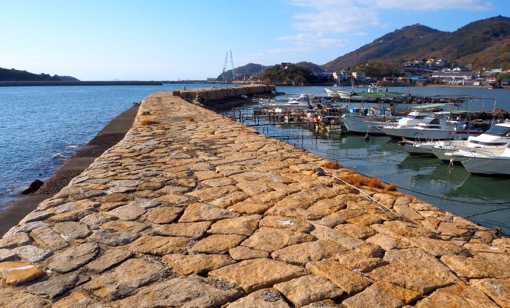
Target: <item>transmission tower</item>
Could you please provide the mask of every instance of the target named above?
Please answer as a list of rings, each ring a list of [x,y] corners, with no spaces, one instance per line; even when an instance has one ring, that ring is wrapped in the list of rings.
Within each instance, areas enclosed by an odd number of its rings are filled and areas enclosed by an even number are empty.
[[[228,81],[226,72],[228,64],[229,52],[226,52],[225,60],[223,70],[222,77],[223,75],[223,81],[226,82]],[[232,80],[235,80],[235,74],[233,60],[232,52],[230,49],[230,59],[232,70]]]

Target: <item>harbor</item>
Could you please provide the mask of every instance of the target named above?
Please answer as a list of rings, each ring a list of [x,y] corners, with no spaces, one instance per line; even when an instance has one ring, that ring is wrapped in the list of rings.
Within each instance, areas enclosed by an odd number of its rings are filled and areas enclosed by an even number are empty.
[[[337,161],[342,165],[368,176],[379,178],[388,183],[395,184],[399,190],[422,199],[443,209],[472,220],[487,227],[500,230],[506,234],[510,233],[510,202],[510,196],[506,188],[510,183],[510,179],[487,176],[472,175],[459,163],[452,164],[433,157],[417,157],[407,153],[398,141],[383,135],[351,134],[343,124],[340,111],[334,109],[332,114],[324,114],[324,108],[317,110],[291,107],[283,108],[277,113],[274,108],[250,104],[226,114],[247,125],[251,125],[261,133],[286,142],[330,160]],[[477,97],[465,102],[472,110],[486,110],[484,117],[490,124],[502,120],[496,116],[486,116],[494,106],[494,98]],[[319,121],[318,112],[328,121]],[[321,92],[315,92],[318,97]],[[441,97],[449,96],[443,93]],[[468,97],[468,94],[458,95]],[[502,108],[496,108],[500,113]]]
[[[4,235],[0,241],[2,289],[0,303],[7,307],[27,306],[62,307],[77,305],[97,305],[109,307],[156,306],[256,307],[277,304],[285,308],[312,305],[363,307],[378,305],[388,307],[411,305],[421,307],[458,304],[462,306],[507,307],[509,256],[509,239],[496,232],[438,208],[410,195],[395,191],[395,187],[362,175],[333,161],[259,133],[255,129],[183,99],[174,92],[154,93],[142,101],[132,127],[123,140],[105,152],[67,186],[52,197],[40,203],[38,207]]]

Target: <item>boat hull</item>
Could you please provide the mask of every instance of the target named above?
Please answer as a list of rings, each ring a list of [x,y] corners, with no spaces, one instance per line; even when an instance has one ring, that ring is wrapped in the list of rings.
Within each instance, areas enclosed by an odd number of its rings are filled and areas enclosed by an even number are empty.
[[[379,135],[383,135],[385,134],[375,127],[381,127],[384,125],[390,125],[391,122],[379,121],[375,121],[368,120],[363,117],[350,116],[346,116],[341,119],[344,125],[350,133],[360,134]],[[395,124],[396,126],[396,121]]]
[[[492,157],[464,157],[460,158],[461,164],[465,167],[467,171],[474,174],[495,175],[506,176],[510,176],[510,157]]]

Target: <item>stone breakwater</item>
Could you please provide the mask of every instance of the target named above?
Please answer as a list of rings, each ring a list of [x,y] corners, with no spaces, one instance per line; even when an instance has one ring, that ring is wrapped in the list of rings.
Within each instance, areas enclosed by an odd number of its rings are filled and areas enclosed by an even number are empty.
[[[415,198],[375,184],[349,170],[304,151],[260,134],[217,113],[187,102],[172,93],[156,93],[146,98],[141,104],[133,126],[124,139],[104,153],[56,195],[44,201],[0,239],[0,306],[7,307],[289,307],[510,307],[510,241],[485,228],[436,208]]]

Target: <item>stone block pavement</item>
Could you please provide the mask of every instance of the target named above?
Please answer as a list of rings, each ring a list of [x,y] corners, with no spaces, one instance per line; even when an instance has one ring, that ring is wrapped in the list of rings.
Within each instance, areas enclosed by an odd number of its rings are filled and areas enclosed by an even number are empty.
[[[172,93],[152,94],[142,102],[132,128],[120,142],[108,150],[53,197],[44,201],[0,239],[0,307],[377,307],[510,307],[510,241],[488,229],[438,209],[413,197],[392,190],[390,186],[376,186],[374,182],[336,164],[258,133],[217,113],[187,102]]]

